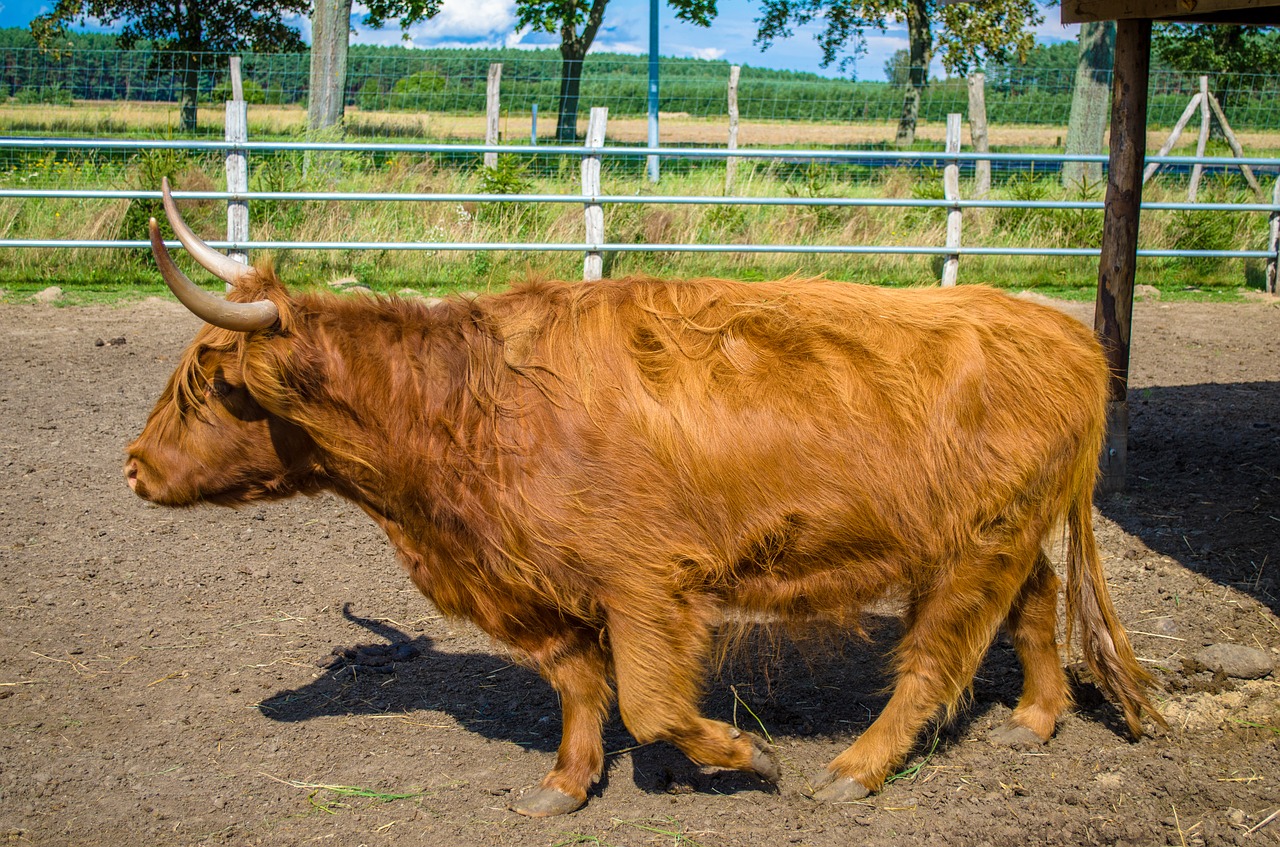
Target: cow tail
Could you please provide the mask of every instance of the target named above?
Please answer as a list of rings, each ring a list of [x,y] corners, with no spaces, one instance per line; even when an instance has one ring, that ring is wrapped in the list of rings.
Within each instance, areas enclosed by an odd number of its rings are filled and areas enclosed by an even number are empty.
[[[1066,603],[1067,639],[1070,644],[1073,628],[1078,627],[1084,660],[1098,684],[1122,708],[1128,728],[1135,738],[1142,736],[1141,713],[1145,712],[1160,725],[1167,728],[1167,722],[1146,696],[1146,691],[1155,684],[1154,677],[1139,664],[1127,635],[1120,623],[1107,588],[1105,575],[1094,537],[1092,523],[1092,480],[1079,488],[1068,511],[1068,542],[1066,572]]]

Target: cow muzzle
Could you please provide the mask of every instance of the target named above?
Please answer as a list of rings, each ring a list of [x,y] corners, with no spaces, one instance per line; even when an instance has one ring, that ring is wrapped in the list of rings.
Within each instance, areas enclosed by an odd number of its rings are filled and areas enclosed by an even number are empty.
[[[126,481],[131,490],[137,493],[138,487],[138,479],[139,465],[136,459],[131,458],[126,461],[124,468],[124,473]]]

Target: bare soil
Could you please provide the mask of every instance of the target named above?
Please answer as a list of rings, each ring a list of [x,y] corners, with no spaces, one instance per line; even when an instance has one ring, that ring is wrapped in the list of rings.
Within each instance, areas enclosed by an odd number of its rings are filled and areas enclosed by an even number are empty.
[[[364,515],[330,497],[241,510],[166,511],[136,500],[121,477],[122,448],[139,427],[197,323],[173,302],[152,300],[119,307],[0,306],[0,439],[4,494],[0,505],[0,840],[18,844],[119,845],[215,844],[612,845],[1191,845],[1280,844],[1280,686],[1275,675],[1248,681],[1203,671],[1193,659],[1209,643],[1247,644],[1280,661],[1280,309],[1274,301],[1222,304],[1139,302],[1134,319],[1131,484],[1127,494],[1100,499],[1096,524],[1115,599],[1140,656],[1158,677],[1171,730],[1131,743],[1116,712],[1083,677],[1075,686],[1077,703],[1044,749],[1015,751],[986,739],[1015,703],[1022,677],[1009,644],[996,640],[958,720],[922,740],[900,778],[866,801],[828,807],[805,798],[806,778],[863,731],[883,703],[885,654],[897,626],[889,613],[875,621],[873,643],[852,642],[818,654],[782,644],[737,657],[707,681],[706,712],[772,736],[785,770],[776,790],[742,775],[701,770],[665,744],[636,747],[616,717],[607,728],[607,778],[584,809],[567,817],[533,822],[506,810],[508,802],[551,767],[559,731],[558,702],[547,685],[469,625],[442,618],[399,571],[388,544]],[[1090,306],[1064,305],[1087,320]]]

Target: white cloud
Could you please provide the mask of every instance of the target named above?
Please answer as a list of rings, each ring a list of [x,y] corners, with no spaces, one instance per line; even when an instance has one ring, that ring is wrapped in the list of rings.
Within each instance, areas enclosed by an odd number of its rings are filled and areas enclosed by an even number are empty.
[[[603,36],[598,35],[589,51],[591,53],[606,52],[627,55],[645,55],[648,51],[648,43],[625,38],[618,38],[611,33]]]
[[[680,56],[708,60],[717,60],[723,58],[727,52],[723,49],[714,47],[697,48],[681,47],[677,47],[675,52]]]
[[[409,44],[420,47],[433,47],[520,46],[519,41],[523,36],[515,31],[515,0],[444,0],[438,14],[433,18],[412,25],[407,32]],[[356,43],[393,46],[406,46],[405,34],[397,20],[388,20],[380,31],[364,26],[361,22],[368,11],[368,7],[360,3],[353,3],[353,21],[356,31]]]

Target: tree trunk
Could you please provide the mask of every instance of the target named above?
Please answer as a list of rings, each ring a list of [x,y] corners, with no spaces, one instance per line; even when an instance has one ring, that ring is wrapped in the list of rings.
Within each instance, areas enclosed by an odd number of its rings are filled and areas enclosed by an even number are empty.
[[[1104,145],[1110,104],[1110,87],[1107,76],[1113,65],[1116,27],[1114,22],[1082,22],[1079,37],[1078,61],[1066,140],[1065,153],[1069,155],[1102,153]],[[1062,171],[1063,186],[1068,188],[1102,183],[1102,163],[1065,162]]]
[[[344,115],[348,49],[352,0],[316,0],[312,19],[312,39],[308,102],[308,127],[312,132],[340,125]]]
[[[200,5],[188,3],[178,22],[179,35],[176,46],[185,63],[182,80],[182,89],[180,95],[180,116],[182,132],[195,132],[197,128],[199,75],[203,53],[199,52],[203,45],[201,12]]]
[[[908,0],[906,9],[910,54],[910,86],[905,94],[903,108],[896,136],[896,143],[899,147],[908,146],[913,143],[918,120],[922,91],[927,83],[929,67],[932,57],[932,41],[927,0]]]
[[[575,13],[576,3],[570,3],[561,24],[561,39],[562,71],[556,137],[561,144],[576,143],[576,122],[583,61],[603,21],[603,16],[609,0],[592,0],[581,34],[576,31]]]
[[[562,49],[563,56],[561,82],[559,97],[556,138],[559,143],[567,144],[576,143],[576,126],[583,61],[583,56],[572,56]]]
[[[182,87],[180,98],[180,118],[182,131],[190,133],[195,132],[197,128],[198,104],[199,70],[198,58],[188,54],[185,58],[185,64]]]

